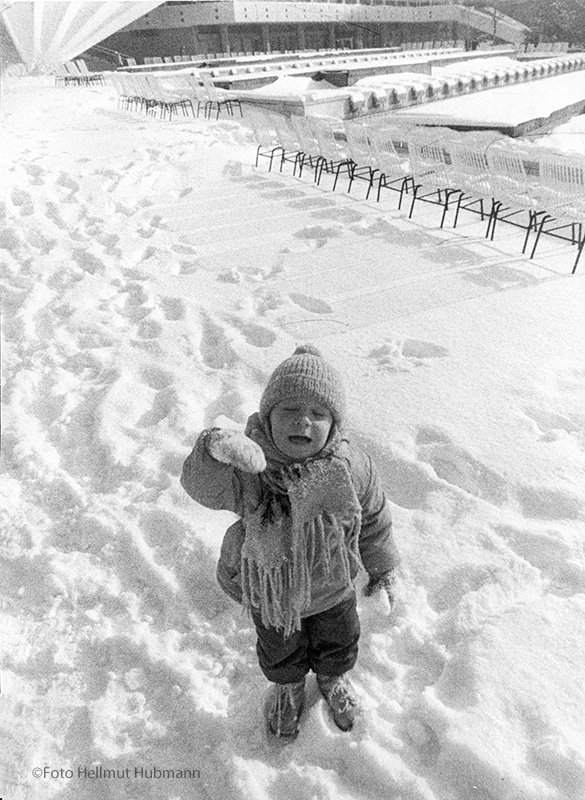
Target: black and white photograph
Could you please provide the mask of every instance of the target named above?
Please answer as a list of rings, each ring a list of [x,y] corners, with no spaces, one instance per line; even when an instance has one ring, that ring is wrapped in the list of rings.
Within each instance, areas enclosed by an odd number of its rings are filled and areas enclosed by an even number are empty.
[[[0,0],[0,277],[1,311],[0,630],[0,800],[584,800],[585,777],[585,0]]]

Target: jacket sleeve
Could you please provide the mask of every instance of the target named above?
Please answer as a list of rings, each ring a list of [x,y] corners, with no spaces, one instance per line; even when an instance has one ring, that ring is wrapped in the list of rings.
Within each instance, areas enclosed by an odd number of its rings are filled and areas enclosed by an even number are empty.
[[[211,431],[205,430],[200,435],[191,453],[184,462],[181,478],[181,484],[190,497],[202,505],[210,509],[231,511],[241,516],[243,515],[243,490],[241,473],[231,465],[220,462],[213,458],[208,452],[206,446],[206,439]]]
[[[355,482],[358,498],[362,507],[362,523],[359,541],[359,549],[362,562],[369,575],[374,577],[394,569],[400,564],[400,558],[392,534],[392,519],[388,502],[384,494],[378,473],[369,456],[354,450],[357,463],[355,464],[357,475]]]

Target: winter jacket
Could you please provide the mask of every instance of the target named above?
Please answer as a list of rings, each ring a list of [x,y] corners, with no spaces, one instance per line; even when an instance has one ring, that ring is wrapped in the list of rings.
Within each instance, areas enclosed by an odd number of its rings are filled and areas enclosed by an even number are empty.
[[[181,480],[182,487],[195,500],[207,508],[235,512],[241,519],[227,530],[221,550],[217,573],[218,581],[225,592],[238,602],[242,602],[242,590],[240,580],[241,550],[245,535],[246,515],[248,510],[257,508],[261,500],[261,481],[259,475],[244,472],[230,465],[215,460],[206,450],[205,441],[208,432],[204,431],[199,437],[193,450],[184,463]],[[392,535],[390,510],[376,470],[369,457],[343,438],[334,455],[345,459],[361,509],[361,527],[358,540],[359,556],[369,576],[376,576],[394,569],[400,561]],[[341,581],[322,565],[313,571],[311,579],[311,604],[303,616],[309,616],[329,609],[352,595],[354,591],[353,583],[359,568],[354,565],[351,571],[351,581]]]

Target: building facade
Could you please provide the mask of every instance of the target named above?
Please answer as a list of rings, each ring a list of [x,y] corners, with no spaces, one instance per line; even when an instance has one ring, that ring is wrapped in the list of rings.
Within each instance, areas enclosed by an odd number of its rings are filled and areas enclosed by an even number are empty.
[[[508,17],[479,11],[448,0],[231,0],[193,0],[185,2],[168,2],[158,7],[102,42],[103,45],[138,59],[155,56],[269,53],[329,49],[355,49],[397,46],[402,44],[462,40],[480,36],[497,41],[522,42],[526,34],[526,28]]]

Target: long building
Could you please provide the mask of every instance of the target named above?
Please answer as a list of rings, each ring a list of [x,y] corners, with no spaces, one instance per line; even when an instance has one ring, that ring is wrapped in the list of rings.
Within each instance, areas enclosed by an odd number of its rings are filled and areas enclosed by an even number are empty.
[[[470,42],[483,38],[495,42],[523,43],[529,31],[526,26],[494,9],[481,11],[451,0],[188,0],[184,2],[168,2],[159,6],[101,42],[102,45],[137,59],[181,55],[225,55],[284,52],[336,48],[357,49],[398,46],[402,44],[460,40]]]

